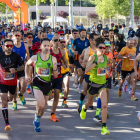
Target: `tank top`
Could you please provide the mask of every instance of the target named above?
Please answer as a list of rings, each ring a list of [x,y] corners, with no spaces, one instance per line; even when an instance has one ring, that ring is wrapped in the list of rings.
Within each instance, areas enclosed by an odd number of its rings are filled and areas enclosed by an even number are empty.
[[[38,54],[37,59],[37,61],[35,65],[35,71],[40,80],[42,80],[46,82],[47,80],[47,82],[51,82],[51,74],[53,69],[52,56],[53,55],[50,55],[48,60],[44,61],[41,59],[40,54]]]
[[[13,50],[11,51],[18,53],[22,59],[24,63],[25,59],[26,52],[25,47],[25,46],[23,42],[21,42],[21,46],[22,47],[18,48],[13,44]]]
[[[103,55],[104,59],[104,62],[102,63],[97,64],[90,72],[90,74],[89,81],[93,82],[97,84],[105,84],[106,82],[106,74],[107,60],[107,56],[105,55]],[[94,55],[95,59],[94,61],[95,63],[98,59],[97,55],[95,53]]]
[[[58,73],[58,77],[57,78],[59,78],[63,77],[62,76],[61,72],[62,60],[62,55],[60,50],[59,48],[59,53],[57,54],[55,54],[52,50],[51,48],[50,51],[51,55],[55,57],[57,59],[57,63]],[[52,79],[55,79],[57,79],[55,78],[54,78],[52,75]]]
[[[108,57],[109,61],[107,64],[107,70],[110,75],[108,75],[110,76],[106,75],[106,78],[110,78],[112,76],[111,73],[112,65],[113,55],[110,51],[108,54],[104,54]]]
[[[61,65],[61,73],[64,74],[69,71],[69,67],[68,65],[66,69],[64,69]],[[65,56],[68,62],[69,62],[69,58],[67,53],[66,48],[64,48],[65,50]]]
[[[88,50],[89,48],[90,52],[89,56],[93,55],[94,53],[91,47],[89,45]],[[85,74],[90,75],[90,72],[86,72]]]

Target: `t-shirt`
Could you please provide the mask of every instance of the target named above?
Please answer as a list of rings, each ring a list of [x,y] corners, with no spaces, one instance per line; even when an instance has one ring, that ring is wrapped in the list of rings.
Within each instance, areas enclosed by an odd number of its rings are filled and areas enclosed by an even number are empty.
[[[134,46],[132,49],[128,48],[128,46],[125,47],[124,46],[120,52],[121,55],[123,56],[127,56],[129,53],[133,55],[133,57],[129,58],[123,59],[122,68],[122,70],[127,71],[132,71],[130,70],[134,69],[134,60],[136,57],[136,49]]]
[[[33,39],[33,45],[35,42],[39,42],[41,40],[37,37]]]
[[[47,34],[47,38],[51,40],[52,40],[53,36],[53,34]]]
[[[15,75],[10,73],[9,68],[17,68],[18,66],[22,66],[22,60],[19,54],[18,54],[14,52],[13,52],[9,55],[5,55],[4,51],[3,53],[0,53],[0,83],[6,85],[10,85],[15,86],[17,83],[17,77],[15,72]]]

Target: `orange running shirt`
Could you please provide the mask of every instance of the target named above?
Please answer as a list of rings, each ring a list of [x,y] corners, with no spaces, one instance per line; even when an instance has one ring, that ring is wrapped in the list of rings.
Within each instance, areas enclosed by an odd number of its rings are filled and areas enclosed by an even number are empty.
[[[122,70],[127,71],[132,71],[130,70],[134,69],[134,60],[136,56],[136,48],[134,47],[131,49],[126,46],[125,48],[124,46],[120,52],[121,55],[123,56],[127,56],[129,53],[133,55],[133,56],[134,57],[130,58],[123,59],[122,68]]]

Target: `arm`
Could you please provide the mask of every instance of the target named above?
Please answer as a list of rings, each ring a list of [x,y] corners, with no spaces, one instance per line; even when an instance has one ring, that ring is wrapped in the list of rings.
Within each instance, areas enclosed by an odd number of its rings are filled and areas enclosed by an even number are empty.
[[[139,59],[140,61],[140,54],[138,54],[134,61],[134,66],[135,76],[138,77],[139,77],[139,74],[137,70]]]
[[[89,58],[90,50],[88,49],[86,49],[84,53],[84,57],[82,65],[83,68],[86,68],[87,63]]]
[[[53,69],[53,77],[56,78],[58,77],[58,71],[57,66],[57,62],[56,58],[52,56]]]
[[[29,59],[25,65],[25,78],[27,78],[28,80],[29,74],[29,69],[30,65],[33,65],[31,64],[36,63],[37,59],[37,55],[32,56],[30,59]]]
[[[127,56],[122,56],[120,53],[118,56],[118,59],[126,59],[130,57]]]
[[[79,58],[79,63],[83,65],[82,66],[84,65],[82,64],[83,62],[85,50],[85,48],[82,52],[82,53]]]
[[[26,55],[26,59],[29,60],[29,51],[28,46],[29,45],[25,44]]]

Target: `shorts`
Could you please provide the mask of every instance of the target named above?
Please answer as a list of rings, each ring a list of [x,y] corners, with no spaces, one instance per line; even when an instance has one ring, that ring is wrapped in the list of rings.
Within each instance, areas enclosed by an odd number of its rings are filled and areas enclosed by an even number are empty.
[[[62,74],[63,79],[64,78],[71,73],[69,72],[65,72],[67,73]]]
[[[112,86],[111,85],[112,78],[110,77],[111,78],[107,78],[106,81],[106,88],[111,89]]]
[[[76,69],[81,68],[82,70],[82,67],[78,60],[76,60],[75,59],[74,64],[76,68]]]
[[[57,89],[62,90],[63,77],[60,78],[52,79],[51,78],[52,85],[52,89]]]
[[[15,86],[6,85],[0,84],[0,93],[8,93],[9,90],[10,94],[14,95],[16,91],[17,87],[17,85]]]
[[[23,69],[22,71],[18,71],[17,74],[17,79],[22,78],[20,77],[25,77],[25,73]]]
[[[123,79],[126,78],[126,77],[129,73],[131,75],[134,71],[134,69],[130,70],[132,71],[127,71],[121,70],[121,75]]]
[[[100,84],[102,85],[94,83],[90,81],[89,80],[88,87],[87,89],[89,90],[87,90],[89,94],[89,95],[94,96],[94,95],[98,95],[99,93],[102,89],[106,89],[106,84]]]
[[[90,75],[84,74],[84,78],[87,84],[89,81],[89,79]]]
[[[40,78],[36,77],[33,79],[32,85],[33,89],[37,89],[41,91],[42,91],[44,96],[49,96],[51,92],[51,82],[46,83],[48,82],[44,82],[38,79]]]
[[[69,62],[70,64],[74,64],[74,60],[73,56],[70,56],[69,58]]]

